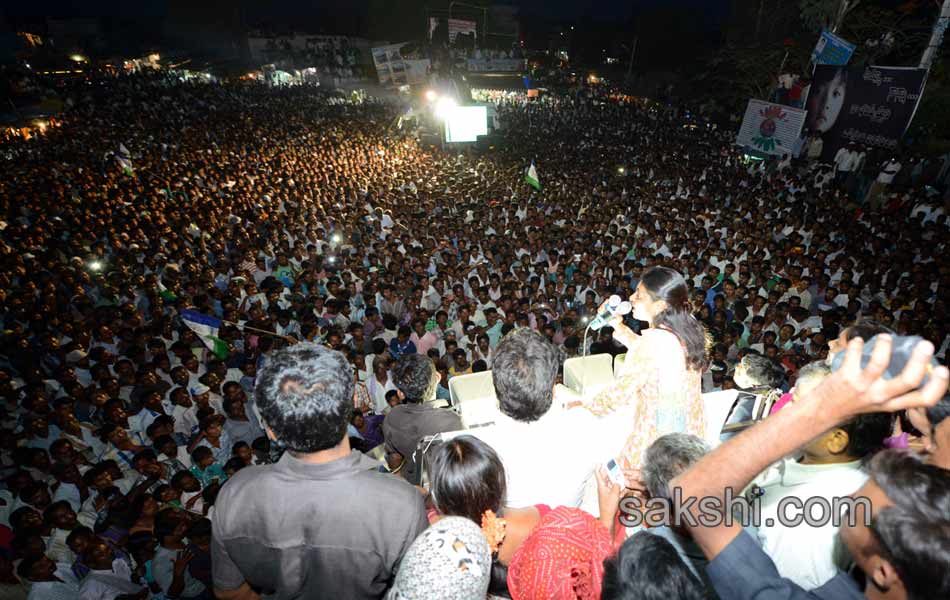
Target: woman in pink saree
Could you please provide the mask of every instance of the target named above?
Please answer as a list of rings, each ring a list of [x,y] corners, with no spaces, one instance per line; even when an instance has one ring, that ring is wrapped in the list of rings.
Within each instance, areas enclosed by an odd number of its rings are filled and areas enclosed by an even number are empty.
[[[639,335],[623,324],[621,317],[615,317],[610,324],[614,330],[614,337],[628,348],[627,355],[614,383],[591,400],[586,406],[595,414],[605,415],[634,403],[632,432],[620,453],[618,462],[624,469],[639,469],[643,453],[651,443],[664,434],[675,432],[691,433],[704,438],[705,421],[701,392],[701,376],[706,364],[706,330],[692,315],[689,299],[689,287],[680,273],[665,267],[653,267],[646,271],[630,299],[634,317],[651,325]]]

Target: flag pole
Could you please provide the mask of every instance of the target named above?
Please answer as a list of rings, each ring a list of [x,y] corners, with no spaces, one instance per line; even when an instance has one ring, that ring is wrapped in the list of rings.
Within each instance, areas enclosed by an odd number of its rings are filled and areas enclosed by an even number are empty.
[[[295,343],[299,341],[295,338],[288,336],[279,335],[274,332],[244,325],[234,322],[222,320],[221,323],[234,326],[242,330],[247,330],[252,332],[271,336],[288,341],[291,341]]]

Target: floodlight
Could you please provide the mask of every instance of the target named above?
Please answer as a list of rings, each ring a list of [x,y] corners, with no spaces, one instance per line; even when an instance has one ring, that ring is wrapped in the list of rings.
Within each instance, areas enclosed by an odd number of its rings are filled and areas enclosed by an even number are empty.
[[[457,106],[457,102],[453,98],[447,97],[442,97],[436,102],[435,112],[436,116],[441,119],[446,119],[451,111]]]

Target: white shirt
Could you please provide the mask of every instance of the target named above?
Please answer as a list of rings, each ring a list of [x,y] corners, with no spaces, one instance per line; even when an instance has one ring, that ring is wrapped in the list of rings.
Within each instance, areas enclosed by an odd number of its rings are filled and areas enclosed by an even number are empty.
[[[156,551],[153,561],[153,575],[156,582],[161,588],[163,592],[167,593],[174,579],[173,564],[178,554],[179,550],[174,550],[159,546]],[[184,580],[184,584],[181,597],[188,598],[197,596],[205,590],[205,586],[193,577],[186,568],[183,576]]]
[[[91,570],[83,580],[80,589],[80,600],[113,600],[118,596],[128,594],[136,594],[142,590],[143,586],[136,584],[131,580],[132,572],[127,562],[121,559],[116,558],[113,562],[111,570]]]
[[[855,154],[846,148],[841,148],[835,156],[834,161],[837,170],[843,172],[850,172],[854,163],[855,158]]]
[[[70,565],[63,563],[57,563],[57,567],[54,574],[60,581],[31,582],[28,600],[75,600],[79,595],[79,582],[72,572]]]
[[[585,408],[561,409],[557,397],[552,407],[540,420],[529,423],[519,422],[499,413],[494,425],[473,429],[467,432],[492,446],[504,463],[507,479],[507,506],[520,508],[543,504],[553,507],[564,506],[589,508],[585,496],[590,484],[596,484],[593,476],[594,468],[619,454],[632,427],[633,418],[622,411],[603,417],[596,417]]]
[[[50,559],[58,563],[71,564],[75,561],[76,557],[66,542],[66,540],[71,531],[57,528],[53,528],[49,537],[44,537],[47,549],[46,554]]]
[[[369,377],[366,386],[372,400],[373,411],[377,414],[383,414],[388,411],[389,406],[385,397],[390,390],[396,390],[391,373],[389,373],[385,385],[379,382],[373,373]]]
[[[177,404],[172,407],[170,414],[175,419],[174,432],[181,434],[189,438],[198,429],[197,408],[193,403],[191,407],[185,407]]]
[[[784,497],[795,496],[804,502],[813,497],[822,497],[829,501],[847,496],[861,487],[869,477],[860,467],[860,461],[825,465],[803,465],[792,459],[786,459],[778,468],[766,473],[761,486],[765,492],[761,499],[761,512],[763,525],[769,518],[774,519],[774,525],[759,527],[758,534],[765,551],[773,560],[780,575],[805,589],[814,589],[824,584],[837,574],[838,568],[833,559],[837,530],[830,522],[822,527],[812,527],[804,522],[796,527],[787,527],[778,522],[778,504]],[[785,507],[785,517],[798,518],[802,513],[796,506]],[[816,508],[812,515],[819,518],[821,510]]]
[[[877,183],[888,184],[892,183],[895,176],[900,171],[902,166],[899,161],[890,161],[885,163],[877,179]]]

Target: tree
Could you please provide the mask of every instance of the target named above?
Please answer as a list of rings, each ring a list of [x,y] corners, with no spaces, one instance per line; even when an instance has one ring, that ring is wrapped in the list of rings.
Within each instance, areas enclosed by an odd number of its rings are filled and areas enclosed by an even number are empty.
[[[799,5],[802,21],[806,28],[813,33],[819,33],[824,29],[834,32],[838,30],[847,15],[861,4],[861,0],[800,0]]]

